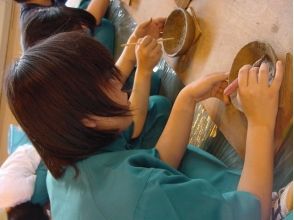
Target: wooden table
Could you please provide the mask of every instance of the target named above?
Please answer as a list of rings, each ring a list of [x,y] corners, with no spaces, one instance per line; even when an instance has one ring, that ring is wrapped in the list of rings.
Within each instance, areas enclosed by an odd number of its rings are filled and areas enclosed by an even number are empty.
[[[186,55],[178,58],[172,58],[165,56],[166,60],[174,69],[185,85],[205,74],[220,71],[229,71],[235,56],[242,47],[249,42],[257,40],[269,43],[275,51],[279,59],[285,62],[285,56],[287,52],[292,52],[292,32],[292,0],[258,0],[254,1],[234,0],[217,0],[213,1],[201,0],[192,0],[190,5],[196,13],[202,31],[202,35],[196,44],[192,46]],[[202,103],[214,122],[215,122],[226,138],[243,158],[245,149],[246,130],[247,126],[244,114],[235,109],[232,105],[225,106],[219,101],[213,98],[207,100]],[[130,7],[125,3],[125,7],[138,24],[152,17],[167,17],[176,7],[174,0],[132,0]],[[275,141],[276,149],[280,146],[289,127],[292,123],[292,69],[288,67],[288,72],[283,83],[284,90],[282,93],[282,103],[279,110],[280,116],[279,129],[277,129]]]

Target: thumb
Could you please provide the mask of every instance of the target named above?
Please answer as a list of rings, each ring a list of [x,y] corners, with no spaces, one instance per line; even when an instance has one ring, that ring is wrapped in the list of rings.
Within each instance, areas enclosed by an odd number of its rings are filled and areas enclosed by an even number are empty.
[[[143,28],[145,28],[149,25],[150,25],[152,21],[152,16],[150,19],[140,24],[142,25],[139,25]]]

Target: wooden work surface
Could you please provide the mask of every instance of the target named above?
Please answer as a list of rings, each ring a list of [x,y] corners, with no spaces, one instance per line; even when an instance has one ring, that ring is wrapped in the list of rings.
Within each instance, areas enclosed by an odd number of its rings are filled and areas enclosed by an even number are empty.
[[[292,52],[292,25],[292,0],[258,0],[254,1],[234,0],[217,0],[213,1],[201,0],[192,0],[189,6],[193,8],[196,13],[202,31],[202,35],[195,45],[193,45],[186,55],[178,58],[170,58],[165,55],[165,59],[174,69],[185,85],[205,74],[218,71],[229,71],[233,62],[234,57],[243,46],[249,42],[257,40],[269,43],[275,51],[278,58],[285,62],[286,52]],[[235,109],[232,105],[225,106],[217,100],[212,98],[202,103],[210,116],[230,143],[243,158],[245,147],[246,130],[247,126],[244,114]],[[167,17],[176,7],[175,0],[132,0],[130,6],[125,3],[124,6],[138,24],[152,17]],[[284,137],[292,122],[292,70],[288,65],[288,72],[283,83],[285,88],[282,95],[282,104],[279,111],[282,119],[279,125],[280,131],[277,132],[275,141],[276,149],[280,146]]]

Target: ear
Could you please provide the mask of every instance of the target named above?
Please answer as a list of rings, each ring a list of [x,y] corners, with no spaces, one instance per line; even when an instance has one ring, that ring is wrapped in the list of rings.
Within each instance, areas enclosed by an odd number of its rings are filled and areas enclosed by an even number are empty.
[[[87,117],[83,119],[82,120],[83,125],[86,127],[91,128],[95,128],[96,126],[96,121],[90,116]]]

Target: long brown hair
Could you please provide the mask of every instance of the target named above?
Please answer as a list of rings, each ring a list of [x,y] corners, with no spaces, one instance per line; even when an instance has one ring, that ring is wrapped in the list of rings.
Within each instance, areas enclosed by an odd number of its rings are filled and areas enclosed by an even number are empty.
[[[98,131],[84,126],[80,121],[88,115],[94,115],[110,117],[130,115],[128,106],[122,106],[114,102],[105,94],[105,89],[111,89],[112,84],[109,82],[113,79],[120,79],[120,74],[107,50],[98,42],[82,33],[72,32],[58,34],[49,38],[25,51],[21,58],[15,63],[7,74],[5,81],[5,90],[11,110],[41,156],[53,176],[57,178],[63,174],[64,168],[92,155],[112,141],[118,135],[118,130],[108,131]]]

